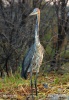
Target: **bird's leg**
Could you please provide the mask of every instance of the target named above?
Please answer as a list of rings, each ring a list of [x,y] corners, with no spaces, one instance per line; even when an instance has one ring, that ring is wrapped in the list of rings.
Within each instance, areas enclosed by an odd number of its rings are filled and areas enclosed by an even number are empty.
[[[36,71],[35,81],[35,85],[36,97],[37,95],[37,75],[38,73]]]
[[[30,73],[31,81],[31,87],[32,97],[33,99],[33,87],[32,76],[32,69]]]

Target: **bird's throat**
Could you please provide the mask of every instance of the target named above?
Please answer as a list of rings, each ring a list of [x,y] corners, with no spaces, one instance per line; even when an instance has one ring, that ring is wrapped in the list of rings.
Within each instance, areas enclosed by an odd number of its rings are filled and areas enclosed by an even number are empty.
[[[38,13],[37,16],[35,28],[35,42],[37,45],[40,44],[39,35],[39,24],[40,18]]]

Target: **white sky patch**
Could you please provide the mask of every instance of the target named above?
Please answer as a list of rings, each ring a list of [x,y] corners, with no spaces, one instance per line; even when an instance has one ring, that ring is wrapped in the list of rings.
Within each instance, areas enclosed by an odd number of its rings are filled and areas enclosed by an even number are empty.
[[[67,6],[69,6],[69,0],[68,1]],[[52,0],[45,0],[47,2]],[[49,4],[53,5],[53,2],[52,2]],[[57,1],[59,0],[56,0]],[[54,0],[54,1],[55,1],[55,0]]]
[[[2,0],[2,1],[4,5],[4,7],[10,6],[9,2],[5,0]]]

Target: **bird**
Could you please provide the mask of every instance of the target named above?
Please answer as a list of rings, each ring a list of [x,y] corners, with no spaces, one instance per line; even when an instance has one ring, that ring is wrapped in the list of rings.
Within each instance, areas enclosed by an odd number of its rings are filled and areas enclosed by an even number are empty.
[[[35,78],[34,82],[35,86],[36,94],[37,97],[37,76],[39,72],[39,70],[43,60],[44,50],[44,49],[40,42],[39,35],[39,31],[40,17],[40,9],[39,8],[35,8],[31,14],[28,15],[31,16],[35,15],[36,17],[35,31],[35,35],[34,42],[29,49],[26,54],[23,60],[22,65],[21,77],[27,79],[28,77],[28,73],[30,73],[31,83],[31,88],[33,91],[32,87],[33,89],[32,84],[33,86],[32,79],[32,74],[35,74]]]

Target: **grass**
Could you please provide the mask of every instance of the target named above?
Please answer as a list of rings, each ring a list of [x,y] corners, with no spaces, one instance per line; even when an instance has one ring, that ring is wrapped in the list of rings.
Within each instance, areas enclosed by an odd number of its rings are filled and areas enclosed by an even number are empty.
[[[59,84],[60,81],[58,77],[57,76],[54,80],[54,84]]]
[[[21,78],[19,74],[15,74],[14,76],[6,77],[3,79],[2,80],[3,83],[2,83],[4,86],[5,87],[9,85],[10,83],[15,85],[12,86],[18,86],[19,84],[23,84],[21,85],[26,84],[26,82],[26,81]],[[29,83],[29,79],[28,82],[27,83]]]
[[[61,80],[63,82],[61,83],[65,83],[69,82],[69,73],[65,74],[64,74]]]
[[[39,100],[41,98],[47,98],[45,97],[49,94],[58,93],[58,92],[62,87],[62,91],[63,89],[66,94],[68,94],[69,92],[66,91],[68,91],[67,87],[69,87],[68,85],[69,79],[69,73],[67,74],[61,75],[57,74],[54,72],[52,72],[52,73],[44,75],[44,77],[41,73],[38,77],[38,92],[39,94],[36,98],[35,96],[36,99],[34,100]],[[18,96],[16,97],[20,99],[18,100],[24,99],[22,98],[26,98],[27,95],[25,95],[25,93],[29,93],[28,94],[31,93],[30,88],[30,81],[29,77],[28,80],[25,80],[20,77],[20,76],[21,75],[16,73],[15,75],[8,78],[9,77],[6,77],[3,79],[0,78],[0,92],[1,90],[4,95],[4,93],[9,94],[14,94]],[[48,89],[43,87],[43,84],[48,84]],[[61,92],[62,94],[63,92],[63,91]],[[34,81],[34,76],[33,79]]]

